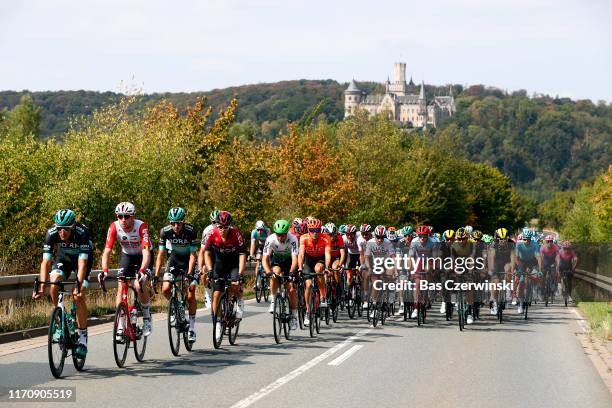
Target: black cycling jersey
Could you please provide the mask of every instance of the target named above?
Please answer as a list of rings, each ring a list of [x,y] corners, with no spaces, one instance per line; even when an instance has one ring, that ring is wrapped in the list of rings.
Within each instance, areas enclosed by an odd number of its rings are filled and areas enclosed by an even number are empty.
[[[89,259],[93,249],[88,230],[83,224],[77,223],[72,230],[69,240],[65,242],[60,238],[58,228],[55,226],[48,230],[44,241],[43,250],[43,256],[47,259],[53,259],[55,253],[55,262],[63,261],[76,265],[79,258],[85,259]]]
[[[186,267],[189,261],[190,254],[196,251],[199,243],[195,229],[193,225],[185,223],[182,228],[181,232],[177,235],[169,224],[160,230],[159,249],[168,251],[168,261],[175,266],[180,267]]]
[[[504,245],[499,241],[494,242],[491,247],[495,252],[494,260],[494,264],[495,272],[503,272],[505,265],[511,262],[511,255],[515,250],[515,242],[512,240],[508,240]]]

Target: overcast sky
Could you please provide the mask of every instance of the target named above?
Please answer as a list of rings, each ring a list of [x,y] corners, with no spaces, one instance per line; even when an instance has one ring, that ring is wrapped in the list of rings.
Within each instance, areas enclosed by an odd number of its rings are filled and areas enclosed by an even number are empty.
[[[539,0],[333,1],[306,0],[216,1],[114,1],[16,0],[4,3],[0,9],[0,90],[119,90],[122,81],[144,87],[144,92],[183,91],[203,91],[237,85],[295,79],[333,79],[343,82],[351,79],[383,82],[391,74],[394,61],[407,62],[407,76],[431,84],[486,84],[511,91],[518,89],[554,95],[612,101],[612,0],[553,1]]]

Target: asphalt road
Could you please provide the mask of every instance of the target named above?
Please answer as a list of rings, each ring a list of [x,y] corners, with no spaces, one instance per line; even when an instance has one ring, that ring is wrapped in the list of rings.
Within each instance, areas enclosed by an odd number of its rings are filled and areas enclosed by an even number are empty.
[[[311,339],[306,331],[297,331],[292,340],[274,344],[271,319],[266,305],[247,301],[246,315],[241,325],[237,346],[229,346],[225,337],[222,350],[213,350],[209,312],[200,312],[197,320],[198,340],[190,354],[182,348],[181,357],[174,357],[169,350],[165,318],[158,316],[148,345],[145,363],[137,363],[130,349],[125,369],[117,368],[114,363],[110,324],[91,328],[86,371],[77,373],[67,357],[63,380],[54,380],[48,368],[46,343],[44,339],[32,342],[21,351],[3,355],[0,347],[0,374],[3,396],[0,400],[2,406],[40,406],[40,403],[11,403],[7,398],[7,389],[25,389],[35,387],[76,387],[78,407],[188,406],[211,407],[286,407],[370,406],[509,407],[612,407],[612,396],[586,355],[575,334],[581,331],[572,308],[535,306],[527,323],[512,311],[506,324],[500,325],[483,309],[483,319],[470,326],[461,334],[455,322],[448,323],[433,309],[425,326],[419,328],[414,321],[407,322],[391,319],[384,327],[370,328],[364,320],[349,320],[344,312],[337,324],[323,328],[317,339]]]

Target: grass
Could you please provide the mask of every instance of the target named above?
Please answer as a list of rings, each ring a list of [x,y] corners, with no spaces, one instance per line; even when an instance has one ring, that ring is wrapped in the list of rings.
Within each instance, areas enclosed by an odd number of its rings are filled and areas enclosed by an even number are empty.
[[[604,340],[612,340],[612,302],[579,302],[578,307],[582,312],[588,321],[591,330],[594,337]]]
[[[50,298],[48,296],[46,300],[35,301],[29,298],[5,300],[0,301],[0,310],[4,311],[0,318],[0,333],[3,333],[40,327],[48,325],[50,315],[53,308],[50,302]],[[88,293],[87,303],[90,317],[98,317],[113,314],[115,310],[116,291],[112,288],[107,294],[99,290],[92,291]],[[160,293],[155,295],[151,303],[151,308],[154,313],[166,311],[167,305],[167,301]],[[248,276],[244,288],[244,298],[249,299],[254,297],[253,287],[254,277]],[[196,296],[198,308],[204,307],[204,289],[200,284],[196,290]],[[66,307],[70,309],[71,297],[67,297]]]

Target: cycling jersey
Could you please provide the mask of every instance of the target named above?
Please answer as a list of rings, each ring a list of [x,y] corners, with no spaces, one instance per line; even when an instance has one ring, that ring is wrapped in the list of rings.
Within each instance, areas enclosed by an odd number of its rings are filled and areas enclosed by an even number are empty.
[[[576,253],[572,249],[568,250],[565,249],[561,249],[558,254],[559,256],[559,271],[573,271],[573,265],[572,260],[576,257]]]
[[[291,261],[293,255],[297,256],[298,252],[298,243],[296,238],[292,234],[287,234],[285,241],[281,243],[278,238],[277,234],[271,234],[266,240],[264,245],[263,254],[275,258],[279,260],[287,260]]]
[[[341,257],[340,249],[344,249],[344,241],[341,235],[337,234],[333,237],[330,236],[331,244],[331,254],[332,260],[337,259]]]
[[[359,234],[357,238],[357,242],[359,249],[360,253],[365,253],[366,248],[368,240],[367,240]]]
[[[201,241],[201,247],[205,247],[206,242],[208,238],[215,228],[215,224],[209,224],[203,231]]]
[[[498,273],[504,272],[505,265],[511,263],[511,256],[512,252],[515,252],[515,247],[516,245],[514,241],[510,239],[507,242],[499,241],[494,242],[491,247],[494,251],[494,271]]]
[[[330,237],[326,234],[321,233],[316,241],[312,238],[310,233],[302,235],[300,242],[300,247],[304,246],[304,252],[306,256],[314,257],[317,258],[324,257],[326,248],[331,248],[331,241]]]
[[[209,235],[205,244],[205,249],[208,251],[214,252],[216,260],[225,261],[223,262],[233,261],[237,264],[240,255],[247,254],[247,252],[243,236],[239,230],[234,227],[230,227],[226,238],[224,241],[220,231],[216,226],[210,235]]]
[[[358,239],[358,237],[357,237],[352,241],[350,241],[346,235],[343,238],[344,245],[348,252],[348,254],[360,254]]]
[[[294,227],[290,227],[289,234],[293,235],[297,240],[299,246],[300,239],[302,235],[296,231]]]
[[[159,250],[168,252],[169,254],[168,261],[169,267],[175,267],[184,270],[188,265],[190,254],[196,252],[197,246],[197,241],[195,228],[190,224],[184,223],[180,233],[177,235],[169,224],[160,230]]]
[[[54,226],[47,231],[43,247],[43,258],[49,260],[53,259],[53,254],[56,250],[56,261],[64,260],[72,263],[77,264],[77,259],[88,259],[93,248],[90,244],[89,233],[87,229],[84,225],[77,223],[73,229],[68,242],[64,242],[60,237],[58,228]]]
[[[467,243],[463,244],[459,242],[454,242],[451,246],[451,256],[458,258],[458,257],[465,258],[471,258],[475,257],[475,245],[468,241]]]
[[[430,238],[428,238],[423,244],[420,239],[413,239],[410,244],[409,255],[410,258],[419,257],[425,257],[430,258],[434,256],[439,245]]]
[[[537,243],[532,240],[529,245],[526,245],[524,241],[520,241],[516,246],[516,254],[518,258],[521,262],[535,262],[537,257],[539,253],[539,247]]]
[[[548,266],[555,263],[556,261],[556,257],[559,253],[559,249],[556,244],[551,245],[553,246],[545,245],[540,248],[540,253],[542,257],[544,267]]]
[[[112,249],[116,239],[118,240],[122,250],[122,253],[129,255],[135,255],[142,254],[142,249],[149,249],[151,248],[147,224],[140,220],[135,220],[131,231],[125,231],[121,226],[119,221],[116,221],[111,224],[108,230],[105,247],[111,249]]]
[[[254,229],[251,232],[251,243],[253,243],[254,242],[257,248],[263,247],[268,236],[270,236],[270,231],[268,228],[264,228],[260,230]]]
[[[395,249],[392,243],[385,237],[380,243],[376,241],[376,238],[371,238],[367,243],[365,251],[365,256],[371,256],[374,258],[380,258],[395,257]]]
[[[92,268],[93,262],[93,244],[89,238],[89,233],[87,227],[80,223],[76,223],[69,238],[68,242],[62,241],[59,235],[58,228],[54,226],[47,231],[43,246],[43,258],[47,260],[51,260],[55,251],[55,262],[52,268],[52,273],[62,274],[65,279],[69,279],[73,271],[78,271],[78,260],[83,259],[87,260],[86,276],[84,277],[84,281],[88,281],[89,274]]]

